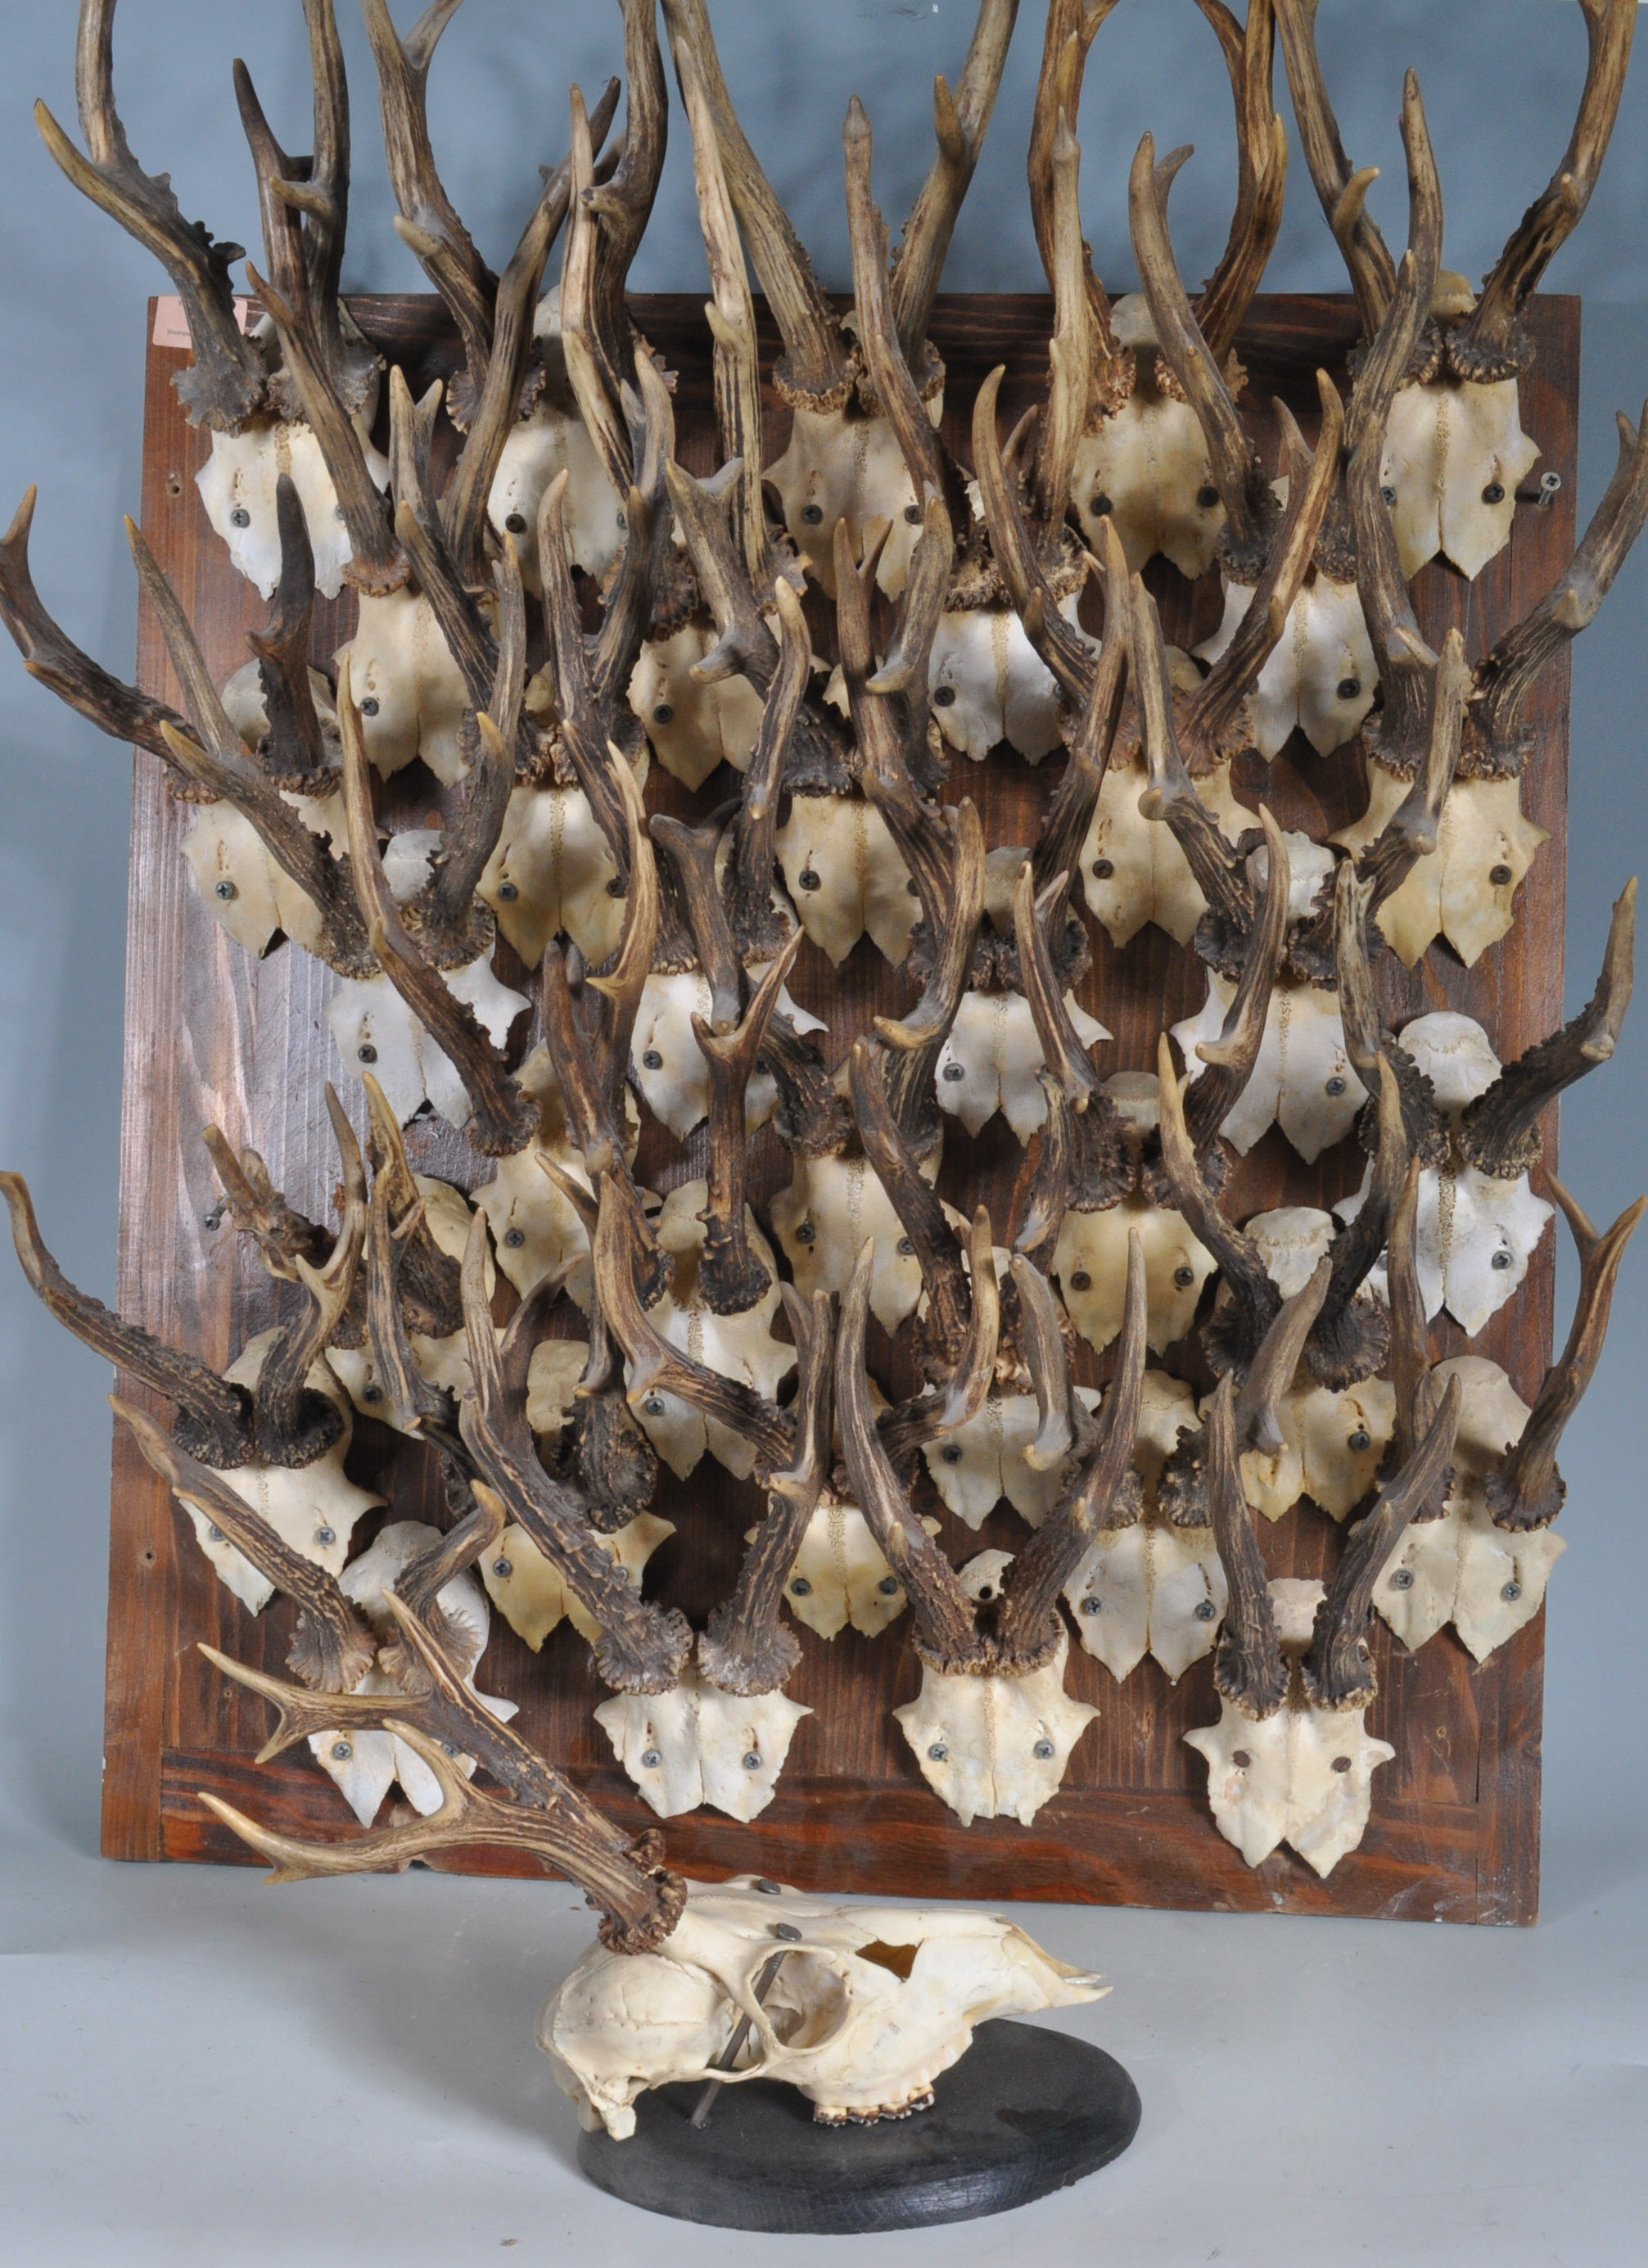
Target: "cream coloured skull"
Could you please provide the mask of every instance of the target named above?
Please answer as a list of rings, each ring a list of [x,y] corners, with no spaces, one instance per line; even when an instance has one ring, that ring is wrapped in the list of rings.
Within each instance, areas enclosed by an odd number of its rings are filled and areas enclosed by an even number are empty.
[[[866,1239],[873,1239],[875,1248],[870,1310],[889,1333],[914,1311],[923,1291],[921,1270],[913,1248],[874,1168],[864,1157],[796,1155],[792,1182],[771,1199],[769,1211],[775,1230],[792,1268],[797,1288],[808,1299],[817,1289],[841,1295],[846,1291]],[[939,1161],[937,1155],[921,1166],[924,1179],[936,1181]]]
[[[975,2026],[990,2018],[1085,2004],[1104,1994],[1099,1977],[1050,1958],[1012,1922],[953,1906],[838,1905],[747,1875],[717,1885],[688,1882],[687,1905],[674,1930],[653,1953],[627,1955],[592,1947],[548,2001],[538,2036],[584,2125],[624,2139],[634,2133],[636,2095],[675,2080],[776,2079],[797,2087],[825,2123],[901,2116],[929,2102],[935,2080],[967,2050]],[[717,2067],[742,2018],[750,2021],[749,2044],[730,2073]],[[755,1986],[778,1951],[784,1955],[760,1999]]]
[[[1188,943],[1208,904],[1172,831],[1164,822],[1146,817],[1137,806],[1151,781],[1142,754],[1136,752],[1129,762],[1113,762],[1107,770],[1095,810],[1080,852],[1079,871],[1085,902],[1119,948],[1125,946],[1143,925],[1153,922],[1181,946]],[[1254,814],[1234,799],[1228,763],[1196,782],[1196,791],[1232,843],[1254,824]]]
[[[488,1595],[517,1635],[535,1653],[564,1617],[589,1645],[596,1645],[600,1634],[598,1625],[564,1584],[560,1574],[524,1528],[511,1524],[481,1562],[479,1571]],[[592,1531],[593,1542],[614,1561],[631,1587],[640,1589],[646,1564],[654,1551],[675,1532],[674,1524],[648,1512],[611,1532]]]
[[[983,761],[1004,740],[1034,764],[1063,744],[1063,700],[1056,680],[1031,645],[1017,613],[1004,606],[944,612],[933,642],[929,667],[930,699],[947,745],[976,762]],[[1074,626],[1080,593],[1072,593],[1057,609]]]
[[[1048,1103],[1038,1076],[1046,1060],[1028,999],[1017,991],[986,992],[966,990],[937,1063],[934,1084],[940,1109],[960,1119],[975,1137],[999,1108],[1022,1144],[1045,1123]],[[1072,1027],[1085,1048],[1112,1036],[1067,990],[1063,1000]]]
[[[1137,1229],[1144,1248],[1147,1303],[1147,1345],[1159,1354],[1184,1336],[1193,1323],[1203,1285],[1218,1264],[1176,1210],[1151,1207],[1135,1197],[1100,1211],[1066,1211],[1050,1266],[1065,1308],[1082,1336],[1100,1352],[1115,1338],[1122,1326],[1129,1233]]]
[[[1409,578],[1440,551],[1470,580],[1510,540],[1517,488],[1541,453],[1520,427],[1518,381],[1513,378],[1490,383],[1439,379],[1399,389],[1390,409],[1380,477],[1391,503],[1402,574]]]
[[[1027,1827],[1060,1787],[1076,1743],[1099,1711],[1065,1693],[1063,1683],[1069,1652],[1068,1638],[1061,1629],[1056,1652],[1046,1667],[1022,1675],[952,1674],[925,1664],[918,1698],[893,1711],[928,1786],[967,1827],[977,1817],[1011,1816]],[[969,1566],[993,1587],[1007,1554],[985,1553]]]
[[[1375,917],[1383,936],[1407,968],[1416,967],[1437,936],[1444,935],[1468,968],[1512,927],[1515,895],[1549,833],[1522,815],[1519,779],[1456,779],[1445,797],[1438,823],[1437,848],[1420,857],[1401,885],[1380,906]],[[1372,761],[1367,767],[1369,801],[1364,816],[1330,838],[1358,856],[1379,836],[1412,788],[1410,784]]]
[[[283,568],[276,498],[279,477],[289,474],[297,490],[313,557],[316,587],[327,600],[337,597],[352,549],[331,478],[314,433],[305,422],[259,420],[234,434],[212,431],[210,456],[195,478],[208,522],[227,547],[232,564],[268,600],[276,589]],[[352,421],[370,476],[380,490],[388,487],[389,464],[368,438],[375,401]]]
[[[601,457],[570,396],[562,345],[561,294],[558,284],[540,298],[533,328],[548,382],[528,415],[513,424],[505,438],[488,499],[489,518],[500,540],[506,530],[516,538],[524,586],[535,594],[542,593],[536,541],[539,508],[550,484],[563,470],[569,475],[561,506],[570,563],[603,584],[624,547],[624,507],[605,469]]]
[[[362,594],[355,637],[335,657],[338,666],[349,656],[352,696],[360,711],[362,740],[372,764],[386,778],[419,757],[442,784],[450,786],[464,775],[465,764],[459,735],[469,698],[463,676],[453,660],[428,597],[407,586],[383,595]]]
[[[1282,980],[1272,988],[1258,1055],[1249,1079],[1219,1131],[1245,1155],[1275,1123],[1299,1154],[1308,1163],[1346,1137],[1367,1095],[1350,1061],[1336,990]],[[1170,1027],[1183,1054],[1187,1079],[1197,1079],[1204,1067],[1196,1051],[1199,1043],[1218,1042],[1237,989],[1235,983],[1210,969],[1206,1002],[1197,1014]]]
[[[647,975],[631,1040],[631,1065],[648,1108],[682,1142],[708,1114],[709,1070],[693,1030],[693,1018],[709,1020],[712,995],[708,979],[696,970]],[[776,1086],[769,1073],[756,1073],[746,1091],[746,1133],[755,1133],[770,1117],[776,1101]],[[783,988],[776,1005],[801,1034],[827,1028],[822,1020],[798,1008]],[[753,965],[748,974],[752,986],[759,983],[765,968]]]
[[[1329,755],[1354,736],[1372,706],[1378,682],[1377,667],[1356,585],[1336,581],[1316,570],[1294,599],[1280,639],[1260,672],[1247,705],[1254,744],[1267,760],[1276,757],[1297,729],[1318,755]],[[1211,664],[1225,652],[1253,599],[1252,587],[1226,582],[1225,618],[1214,636],[1195,649],[1198,658]]]
[[[1497,1364],[1468,1355],[1438,1365],[1435,1374],[1439,1388],[1457,1376],[1461,1387],[1460,1421],[1453,1457],[1453,1484],[1440,1519],[1410,1524],[1375,1582],[1372,1604],[1404,1646],[1414,1650],[1451,1621],[1467,1649],[1479,1663],[1534,1618],[1542,1603],[1550,1570],[1566,1545],[1552,1527],[1514,1532],[1495,1527],[1487,1511],[1483,1484],[1522,1433],[1530,1413]]]
[[[325,1011],[342,1065],[354,1077],[371,1070],[400,1121],[406,1123],[427,1103],[460,1130],[473,1116],[471,1101],[458,1071],[385,973],[371,979],[342,979]],[[438,972],[452,997],[469,1006],[495,1046],[503,1047],[514,1020],[531,1005],[524,996],[504,986],[493,972],[489,951],[458,968]]]
[[[714,627],[695,618],[664,639],[648,640],[642,648],[629,684],[627,700],[665,770],[695,792],[723,761],[742,773],[747,769],[758,737],[763,710],[761,696],[746,678],[738,675],[703,685],[690,673],[717,640]]]
[[[478,894],[491,907],[504,937],[528,968],[538,967],[549,939],[561,932],[570,937],[589,967],[600,967],[619,944],[626,900],[613,894],[619,873],[609,845],[581,788],[519,785],[511,793],[499,837],[478,884]],[[638,785],[644,779],[644,767],[636,766]]]
[[[1210,1802],[1218,1830],[1254,1867],[1284,1842],[1322,1878],[1362,1839],[1370,1813],[1372,1773],[1396,1754],[1391,1746],[1367,1734],[1361,1708],[1322,1709],[1311,1705],[1302,1692],[1296,1664],[1310,1641],[1315,1611],[1325,1588],[1314,1580],[1278,1577],[1269,1585],[1282,1653],[1293,1667],[1288,1695],[1274,1714],[1257,1720],[1225,1699],[1217,1726],[1190,1730],[1183,1737],[1208,1763]]]
[[[1004,1496],[1033,1528],[1038,1527],[1057,1503],[1075,1461],[1066,1457],[1043,1471],[1032,1468],[1023,1453],[1038,1434],[1041,1416],[1034,1395],[991,1394],[973,1418],[923,1446],[923,1458],[945,1508],[975,1531]],[[1087,1410],[1096,1410],[1101,1398],[1096,1389],[1078,1388],[1076,1391]]]
[[[864,1637],[876,1637],[905,1610],[906,1594],[872,1535],[861,1511],[849,1501],[828,1498],[813,1512],[785,1584],[785,1601],[795,1617],[820,1638],[832,1640],[848,1624]],[[929,1519],[923,1522],[930,1533],[937,1534],[940,1522]],[[745,1539],[753,1542],[755,1531],[750,1530]]]
[[[765,469],[763,479],[778,491],[787,530],[826,597],[835,597],[834,551],[836,524],[846,519],[852,557],[861,559],[883,526],[889,532],[876,570],[879,589],[895,600],[903,590],[912,554],[921,532],[921,516],[910,473],[894,432],[885,416],[867,415],[852,401],[843,407],[822,411],[798,406],[792,408],[791,438],[784,453]],[[941,392],[925,405],[935,428],[943,414]]]
[[[676,1686],[663,1694],[615,1694],[592,1712],[612,1744],[618,1760],[647,1804],[660,1816],[672,1817],[704,1805],[747,1822],[770,1802],[798,1723],[813,1712],[778,1690],[751,1697],[722,1691],[689,1666]]]

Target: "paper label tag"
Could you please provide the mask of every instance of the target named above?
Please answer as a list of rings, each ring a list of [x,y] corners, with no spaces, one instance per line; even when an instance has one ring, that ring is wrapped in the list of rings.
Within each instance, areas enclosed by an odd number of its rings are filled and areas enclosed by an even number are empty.
[[[158,296],[156,300],[151,342],[154,346],[185,351],[192,350],[191,335],[180,298],[173,294]],[[237,295],[233,301],[236,320],[243,334],[247,330],[251,299]]]

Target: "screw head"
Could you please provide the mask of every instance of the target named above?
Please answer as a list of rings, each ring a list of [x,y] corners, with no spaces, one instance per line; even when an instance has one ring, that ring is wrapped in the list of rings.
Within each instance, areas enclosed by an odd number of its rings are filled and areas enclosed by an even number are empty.
[[[1325,1092],[1330,1097],[1336,1099],[1343,1096],[1346,1091],[1346,1081],[1343,1076],[1335,1074],[1328,1078],[1325,1084]]]
[[[806,525],[817,526],[821,524],[824,516],[822,508],[814,503],[805,505],[802,509],[800,516]]]
[[[953,1062],[945,1065],[942,1073],[943,1079],[948,1083],[959,1083],[966,1078],[965,1067],[957,1063]]]
[[[505,1232],[503,1241],[505,1246],[511,1248],[520,1248],[526,1242],[526,1233],[519,1227],[512,1226]]]
[[[643,1407],[646,1414],[658,1418],[666,1413],[666,1404],[661,1395],[654,1394],[644,1397]]]
[[[660,702],[655,705],[652,714],[653,721],[660,725],[667,725],[673,721],[674,712],[673,705],[670,702]]]
[[[1508,1250],[1499,1249],[1491,1256],[1490,1265],[1497,1272],[1509,1270],[1512,1264],[1512,1256]]]
[[[363,1388],[361,1399],[368,1403],[376,1403],[383,1400],[383,1388],[375,1382],[369,1382]]]
[[[1371,1445],[1371,1436],[1365,1426],[1358,1426],[1348,1436],[1347,1446],[1352,1453],[1358,1454],[1367,1451]]]
[[[1387,484],[1382,484],[1379,491],[1381,501],[1388,507],[1394,507],[1397,500],[1397,491],[1394,486]]]
[[[1389,1577],[1389,1587],[1399,1592],[1405,1592],[1413,1588],[1416,1578],[1412,1570],[1406,1567],[1397,1567]]]
[[[504,525],[505,530],[513,534],[524,534],[526,530],[527,524],[524,515],[517,511],[509,512],[505,517]]]
[[[797,1942],[800,1940],[803,1933],[796,1926],[786,1923],[779,1923],[773,1926],[773,1936],[786,1942]]]
[[[650,1048],[644,1051],[641,1059],[643,1066],[651,1071],[658,1071],[663,1069],[664,1058],[658,1049]]]
[[[813,1244],[816,1239],[816,1228],[810,1220],[805,1220],[798,1226],[795,1233],[796,1241],[802,1246],[809,1247]]]
[[[1511,883],[1513,878],[1512,867],[1502,862],[1490,868],[1489,877],[1490,884],[1496,887],[1504,887]]]
[[[751,1888],[757,1893],[774,1896],[782,1895],[782,1886],[768,1877],[753,1878]]]
[[[224,1531],[215,1524],[209,1524],[208,1532],[209,1540],[214,1543],[224,1543],[226,1539]]]
[[[1232,1752],[1231,1761],[1235,1769],[1245,1770],[1250,1767],[1252,1760],[1249,1751],[1239,1748]]]
[[[357,1050],[357,1061],[369,1065],[376,1063],[378,1059],[378,1051],[373,1044],[368,1042],[361,1045]]]
[[[1358,698],[1361,689],[1360,681],[1353,677],[1347,677],[1340,681],[1336,688],[1337,697],[1346,702]]]
[[[1101,1611],[1102,1602],[1096,1596],[1088,1595],[1080,1602],[1079,1611],[1083,1616],[1094,1616]]]
[[[243,506],[236,506],[230,514],[231,524],[237,528],[243,529],[250,526],[251,515],[248,510]]]
[[[642,1752],[638,1760],[642,1768],[645,1770],[653,1770],[658,1768],[663,1761],[661,1753],[656,1747],[650,1747]]]
[[[1175,1286],[1182,1290],[1191,1287],[1195,1282],[1195,1270],[1188,1264],[1181,1263],[1174,1271],[1173,1279]]]
[[[798,878],[798,887],[803,890],[808,892],[816,892],[821,886],[821,879],[815,870],[809,867],[802,870]]]
[[[1193,1611],[1195,1619],[1205,1623],[1218,1619],[1218,1610],[1215,1602],[1210,1598],[1205,1598],[1197,1602]]]
[[[913,526],[921,526],[923,516],[920,507],[914,503],[904,507],[904,519],[907,523]]]
[[[1052,1759],[1056,1754],[1055,1746],[1051,1740],[1042,1737],[1034,1744],[1032,1754],[1035,1758],[1044,1761]]]
[[[940,1452],[941,1460],[948,1464],[954,1465],[962,1462],[964,1453],[960,1445],[951,1442],[944,1445]]]
[[[497,895],[502,902],[513,902],[518,900],[519,894],[518,884],[507,880],[500,883]]]
[[[758,1771],[761,1767],[762,1760],[758,1751],[752,1749],[745,1753],[741,1759],[743,1768],[747,1771]]]
[[[506,1557],[500,1557],[492,1563],[492,1572],[501,1580],[506,1580],[511,1576],[513,1572],[512,1562]]]
[[[938,1763],[945,1761],[948,1756],[948,1748],[944,1742],[933,1742],[929,1748],[927,1753],[930,1760]]]
[[[333,1744],[330,1752],[333,1759],[341,1763],[349,1761],[352,1756],[352,1745],[346,1740],[339,1740]]]
[[[1519,1580],[1512,1579],[1502,1586],[1500,1593],[1501,1599],[1507,1603],[1513,1603],[1521,1598],[1524,1588]]]
[[[1212,482],[1205,482],[1198,489],[1196,497],[1196,507],[1205,511],[1214,508],[1220,501],[1218,490]]]
[[[359,705],[362,715],[367,717],[376,717],[379,712],[379,703],[377,696],[369,695],[363,699]]]
[[[1504,501],[1505,491],[1502,483],[1497,480],[1486,483],[1482,492],[1482,499],[1486,504],[1496,505]]]
[[[877,1587],[879,1594],[890,1597],[896,1594],[900,1587],[897,1579],[891,1574],[880,1580]]]
[[[932,696],[933,706],[939,708],[947,708],[955,703],[957,696],[955,687],[946,684],[942,684],[934,690]]]
[[[901,1236],[897,1241],[897,1251],[902,1256],[915,1256],[915,1247],[913,1241],[909,1236]]]
[[[1090,1273],[1085,1270],[1076,1270],[1070,1278],[1070,1289],[1080,1292],[1090,1289],[1092,1280]]]
[[[1348,1773],[1351,1768],[1351,1759],[1347,1756],[1341,1755],[1332,1760],[1331,1768],[1335,1774]]]
[[[1550,497],[1560,491],[1563,484],[1562,475],[1553,468],[1545,470],[1540,476],[1540,487],[1544,495]]]
[[[809,1580],[804,1577],[792,1578],[790,1587],[792,1594],[804,1597],[811,1594],[813,1587]]]
[[[1112,878],[1115,873],[1114,862],[1108,858],[1100,858],[1093,860],[1090,871],[1096,879],[1106,880]]]
[[[1114,508],[1111,497],[1102,490],[1096,490],[1091,498],[1089,507],[1092,517],[1101,518],[1108,515]]]
[[[328,1548],[336,1542],[335,1531],[329,1526],[323,1525],[315,1530],[314,1540],[316,1545],[321,1548]]]
[[[234,900],[238,895],[238,887],[234,882],[225,878],[218,881],[214,887],[214,894],[220,901],[228,902]]]

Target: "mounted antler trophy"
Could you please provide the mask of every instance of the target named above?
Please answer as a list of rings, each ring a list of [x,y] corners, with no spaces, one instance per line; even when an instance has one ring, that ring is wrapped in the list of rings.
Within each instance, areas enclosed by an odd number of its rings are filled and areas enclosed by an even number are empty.
[[[0,611],[30,673],[139,758],[126,1235],[147,1305],[118,1317],[63,1276],[21,1178],[0,1174],[22,1268],[52,1314],[119,1370],[117,1522],[155,1537],[172,1580],[113,1602],[178,1669],[159,1754],[111,1771],[111,1848],[273,1863],[275,1881],[423,1863],[567,1876],[601,1918],[540,2032],[604,2186],[685,2212],[636,2170],[798,2088],[839,2169],[799,2220],[777,2153],[764,2227],[859,2227],[851,2127],[945,2112],[951,2066],[997,2085],[985,2019],[1078,2005],[1100,1991],[1005,1920],[932,1903],[957,1892],[1370,1913],[1423,1874],[1438,1915],[1528,1913],[1530,1839],[1491,1806],[1507,1695],[1537,1725],[1540,1609],[1561,1544],[1557,1441],[1594,1371],[1635,1206],[1600,1233],[1551,1172],[1555,1098],[1614,1053],[1631,992],[1635,883],[1622,883],[1594,997],[1561,1018],[1563,663],[1648,518],[1648,411],[1579,541],[1561,468],[1572,467],[1577,329],[1535,285],[1590,197],[1619,103],[1635,4],[1581,0],[1591,58],[1569,149],[1476,296],[1442,267],[1441,177],[1413,72],[1402,100],[1408,242],[1394,257],[1342,145],[1315,47],[1316,0],[1195,0],[1226,63],[1238,132],[1229,241],[1199,293],[1180,274],[1169,195],[1211,195],[1188,150],[1079,146],[1083,73],[1115,0],[1049,0],[1023,116],[1004,93],[1017,0],[987,0],[934,99],[935,151],[895,252],[876,200],[875,89],[847,107],[839,151],[851,295],[825,291],[744,129],[704,0],[618,1],[622,77],[570,111],[503,267],[491,268],[441,185],[428,83],[453,0],[406,28],[364,0],[398,229],[437,297],[342,297],[350,108],[332,0],[302,0],[314,82],[313,151],[295,156],[235,63],[264,240],[246,270],[133,155],[114,105],[114,0],[81,0],[77,144],[40,106],[40,133],[70,180],[162,259],[194,345],[150,350],[154,446],[191,468],[129,529],[153,666],[129,686],[70,642],[30,576],[31,489],[0,546]],[[938,289],[987,131],[1020,142],[1047,295],[961,302]],[[1126,2146],[1138,2103],[1120,2068],[1086,2049],[1067,2154],[993,2162],[972,2211],[1041,2193]],[[710,298],[627,296],[662,178],[673,75],[689,147]],[[1288,178],[1278,45],[1303,158],[1355,298],[1259,299]],[[1124,181],[1137,290],[1107,289],[1082,233],[1083,164]],[[1435,1825],[1405,1742],[1440,1711],[1466,1773]],[[1581,1262],[1568,1343],[1547,1343],[1555,1210]],[[255,1760],[222,1746],[232,1690],[275,1712]],[[945,2216],[915,2171],[877,2225]]]

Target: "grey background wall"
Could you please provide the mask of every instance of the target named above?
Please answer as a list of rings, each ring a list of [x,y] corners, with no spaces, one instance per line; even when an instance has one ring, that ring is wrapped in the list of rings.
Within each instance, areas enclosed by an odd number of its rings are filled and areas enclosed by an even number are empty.
[[[57,173],[28,114],[37,93],[72,122],[74,0],[8,0],[0,12],[0,508],[40,482],[33,556],[38,584],[72,635],[118,671],[130,666],[136,603],[120,517],[138,505],[143,308],[159,270]],[[28,1174],[53,1243],[77,1282],[113,1294],[129,759],[32,683],[0,646],[0,1161]],[[45,1319],[5,1255],[0,1262],[0,1814],[24,1846],[96,1849],[108,1437],[106,1370]],[[1648,1576],[1642,1378],[1648,1362],[1648,1243],[1627,1260],[1604,1370],[1566,1450],[1568,1543],[1548,1612],[1547,1914],[1558,1919],[1641,1871],[1648,1846],[1637,1747],[1645,1726],[1640,1643]],[[1321,41],[1350,150],[1388,168],[1372,202],[1400,241],[1402,164],[1395,122],[1403,65],[1417,63],[1443,172],[1448,265],[1478,275],[1558,157],[1584,69],[1578,11],[1548,0],[1323,0]],[[846,282],[838,133],[848,94],[864,94],[877,128],[877,191],[890,217],[905,210],[928,160],[931,74],[957,68],[974,14],[970,0],[713,0],[722,55],[745,122],[828,284]],[[117,87],[133,146],[219,234],[258,242],[253,180],[229,85],[229,58],[245,56],[276,126],[305,147],[308,79],[297,0],[124,0],[117,40]],[[542,162],[565,147],[565,83],[597,88],[621,58],[616,8],[590,0],[469,0],[442,45],[430,108],[447,188],[492,259],[506,254]],[[1099,38],[1080,122],[1085,221],[1107,284],[1132,281],[1124,209],[1126,165],[1141,129],[1198,147],[1174,194],[1174,230],[1187,274],[1206,273],[1224,237],[1233,173],[1227,97],[1214,42],[1188,0],[1124,0]],[[1614,895],[1648,842],[1648,545],[1578,648],[1574,674],[1569,1007],[1589,991]],[[1613,412],[1648,394],[1648,42],[1644,43],[1598,196],[1549,282],[1585,298],[1580,512],[1590,509],[1614,460]],[[945,282],[956,290],[1040,287],[1021,175],[1042,10],[1025,0],[1017,46]],[[1619,1057],[1563,1108],[1563,1178],[1605,1219],[1648,1182],[1648,1002],[1640,1004]],[[423,287],[392,230],[370,60],[356,9],[342,1],[356,106],[357,171],[346,283],[360,290]],[[685,134],[677,119],[662,194],[633,278],[637,289],[697,289],[703,277]],[[1268,288],[1339,290],[1343,277],[1299,164]]]

